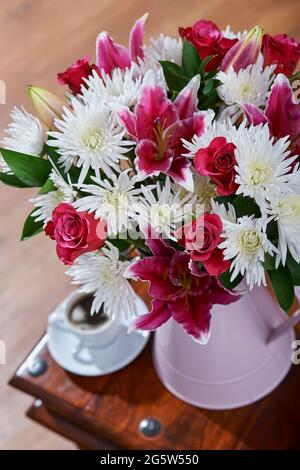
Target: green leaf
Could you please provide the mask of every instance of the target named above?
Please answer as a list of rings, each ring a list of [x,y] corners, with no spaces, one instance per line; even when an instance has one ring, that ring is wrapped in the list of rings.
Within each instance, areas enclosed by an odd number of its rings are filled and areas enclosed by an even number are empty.
[[[280,265],[277,269],[268,271],[269,276],[275,293],[280,306],[284,311],[288,312],[292,305],[294,300],[294,286],[292,276],[290,272],[288,267]]]
[[[45,144],[45,153],[53,160],[56,165],[57,163],[58,159],[62,156],[58,153],[56,148]]]
[[[264,269],[267,271],[276,269],[275,263],[276,259],[276,257],[275,256],[271,256],[269,253],[265,253],[265,255],[263,265]]]
[[[215,79],[217,72],[218,71],[210,71],[212,72],[205,73],[204,77],[204,81],[207,81],[213,78]],[[218,81],[218,85],[220,84],[219,80],[215,80],[217,83]]]
[[[279,236],[278,231],[278,226],[276,221],[272,220],[268,223],[267,228],[267,235],[269,240],[271,240],[275,245],[278,241]]]
[[[20,188],[27,188],[28,186],[20,180],[14,175],[12,174],[4,173],[0,172],[0,181],[9,186]]]
[[[6,149],[1,149],[1,153],[5,161],[11,170],[18,179],[25,184],[30,187],[40,187],[44,185],[52,168],[51,163],[47,160],[13,151]]]
[[[254,216],[258,218],[261,217],[261,213],[259,207],[253,199],[247,196],[239,195],[241,196],[236,197],[233,203],[237,217],[241,217],[245,215],[251,216],[252,215],[256,215]]]
[[[211,80],[206,81],[202,90],[202,93],[205,95],[209,95],[213,90],[215,86],[214,80],[211,79]]]
[[[169,61],[160,61],[160,63],[163,69],[165,79],[167,83],[168,87],[171,92],[175,91],[179,91],[183,89],[185,87],[189,80],[183,73],[181,67],[174,63]]]
[[[213,56],[209,56],[204,59],[201,63],[199,71],[201,75],[203,75],[205,74],[205,70],[204,70],[206,66],[210,61],[216,57],[216,55],[211,55]],[[216,75],[217,72],[216,71],[212,72]]]
[[[173,102],[173,100],[174,102],[177,97],[179,93],[179,91],[175,90],[173,90],[171,98],[172,103]]]
[[[294,285],[300,286],[300,263],[297,263],[290,253],[288,253],[287,260],[287,265],[291,274],[293,281]]]
[[[199,74],[199,69],[201,64],[201,60],[197,51],[191,43],[186,40],[184,40],[184,42],[182,54],[182,68],[184,73],[187,77],[192,78],[196,75]]]
[[[39,191],[39,194],[46,194],[52,191],[55,191],[56,189],[53,182],[50,178],[48,178],[45,183]]]
[[[118,248],[120,253],[124,252],[126,250],[130,247],[131,243],[131,242],[126,239],[122,239],[118,238],[119,239],[109,239],[109,240],[112,244]]]
[[[229,203],[233,204],[234,200],[234,197],[230,196],[218,196],[213,199],[220,204],[224,204],[226,208],[227,209],[228,209],[228,205]]]
[[[218,103],[220,103],[220,97],[219,97],[217,92],[215,88],[209,95],[204,95],[204,99],[202,99],[199,103],[198,107],[200,110],[215,109]],[[200,100],[201,98],[201,90],[200,92]],[[199,98],[199,93],[198,96]]]
[[[233,290],[241,281],[243,278],[243,277],[240,273],[232,282],[230,279],[232,272],[231,274],[228,270],[227,272],[221,274],[219,278],[221,283],[225,288],[229,290]]]
[[[21,237],[21,241],[26,240],[35,235],[42,232],[43,230],[43,223],[42,221],[38,222],[36,222],[32,216],[32,213],[37,209],[34,209],[29,215],[25,221]]]

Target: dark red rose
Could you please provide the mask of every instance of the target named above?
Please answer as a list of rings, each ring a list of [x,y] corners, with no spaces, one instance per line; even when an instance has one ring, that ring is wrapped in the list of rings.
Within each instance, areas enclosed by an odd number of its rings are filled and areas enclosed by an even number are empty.
[[[86,212],[77,212],[73,206],[67,203],[62,203],[54,209],[52,216],[52,220],[48,222],[45,228],[45,234],[57,242],[57,255],[66,265],[71,265],[77,257],[84,253],[96,250],[102,247],[106,238],[106,225],[103,221],[94,219],[93,215]]]
[[[193,261],[200,261],[210,275],[217,276],[226,271],[227,271],[230,266],[230,261],[225,261],[223,255],[223,251],[217,247],[222,241],[221,235],[222,231],[222,222],[220,218],[217,214],[212,214],[205,212],[204,214],[187,226],[183,227],[183,242],[186,249],[190,251],[190,256]]]
[[[181,37],[187,39],[197,50],[201,59],[203,60],[209,56],[216,55],[216,57],[209,62],[206,67],[206,71],[210,71],[216,69],[227,52],[237,41],[237,39],[228,39],[224,37],[221,31],[213,22],[204,20],[199,20],[191,27],[184,28],[180,26],[179,31]]]
[[[277,64],[274,74],[282,73],[289,77],[293,74],[300,58],[300,43],[294,39],[290,37],[285,34],[279,34],[272,37],[266,33],[263,37],[262,51],[264,58],[264,64],[265,66],[273,64]]]
[[[234,166],[236,165],[235,152],[235,145],[232,143],[227,143],[226,138],[222,137],[215,137],[208,147],[198,150],[195,156],[194,165],[197,172],[203,175],[209,176],[212,181],[217,185],[217,192],[221,195],[229,195],[235,192],[238,186],[235,182],[235,178],[236,174]]]
[[[83,79],[89,77],[94,69],[98,71],[97,66],[93,64],[94,65],[89,65],[89,57],[85,56],[84,58],[78,60],[63,72],[57,74],[57,79],[59,84],[66,85],[70,88],[71,92],[75,95],[81,92],[81,86],[85,83]]]

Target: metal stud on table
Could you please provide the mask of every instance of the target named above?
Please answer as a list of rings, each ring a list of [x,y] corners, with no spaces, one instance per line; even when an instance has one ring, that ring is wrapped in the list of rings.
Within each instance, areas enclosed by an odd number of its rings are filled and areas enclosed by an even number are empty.
[[[139,427],[140,432],[146,436],[147,437],[154,437],[158,435],[160,433],[161,429],[161,423],[158,419],[151,417],[146,417],[140,422]]]
[[[48,367],[47,362],[43,359],[41,359],[37,358],[29,364],[27,368],[29,375],[36,377],[40,376],[45,373]]]

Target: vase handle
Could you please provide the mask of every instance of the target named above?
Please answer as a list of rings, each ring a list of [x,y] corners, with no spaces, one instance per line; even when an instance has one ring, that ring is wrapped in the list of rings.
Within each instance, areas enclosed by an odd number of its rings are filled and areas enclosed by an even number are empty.
[[[295,326],[300,320],[300,310],[297,310],[293,315],[286,320],[284,321],[278,326],[273,329],[269,338],[268,339],[267,343],[269,344],[287,331]]]
[[[274,328],[272,330],[267,342],[269,344],[280,336],[285,333],[290,329],[294,327],[300,320],[300,309],[297,309],[293,314],[293,315]],[[300,289],[296,287],[296,294],[298,294],[298,299],[300,299]]]

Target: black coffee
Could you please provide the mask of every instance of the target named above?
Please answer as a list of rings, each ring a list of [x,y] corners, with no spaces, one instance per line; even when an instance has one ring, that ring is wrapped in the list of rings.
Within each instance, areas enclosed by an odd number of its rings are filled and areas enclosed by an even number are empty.
[[[92,315],[90,313],[93,300],[93,297],[84,297],[76,304],[72,307],[69,313],[68,318],[73,327],[77,328],[81,330],[89,330],[98,328],[109,320],[108,316],[101,310],[99,312]]]

